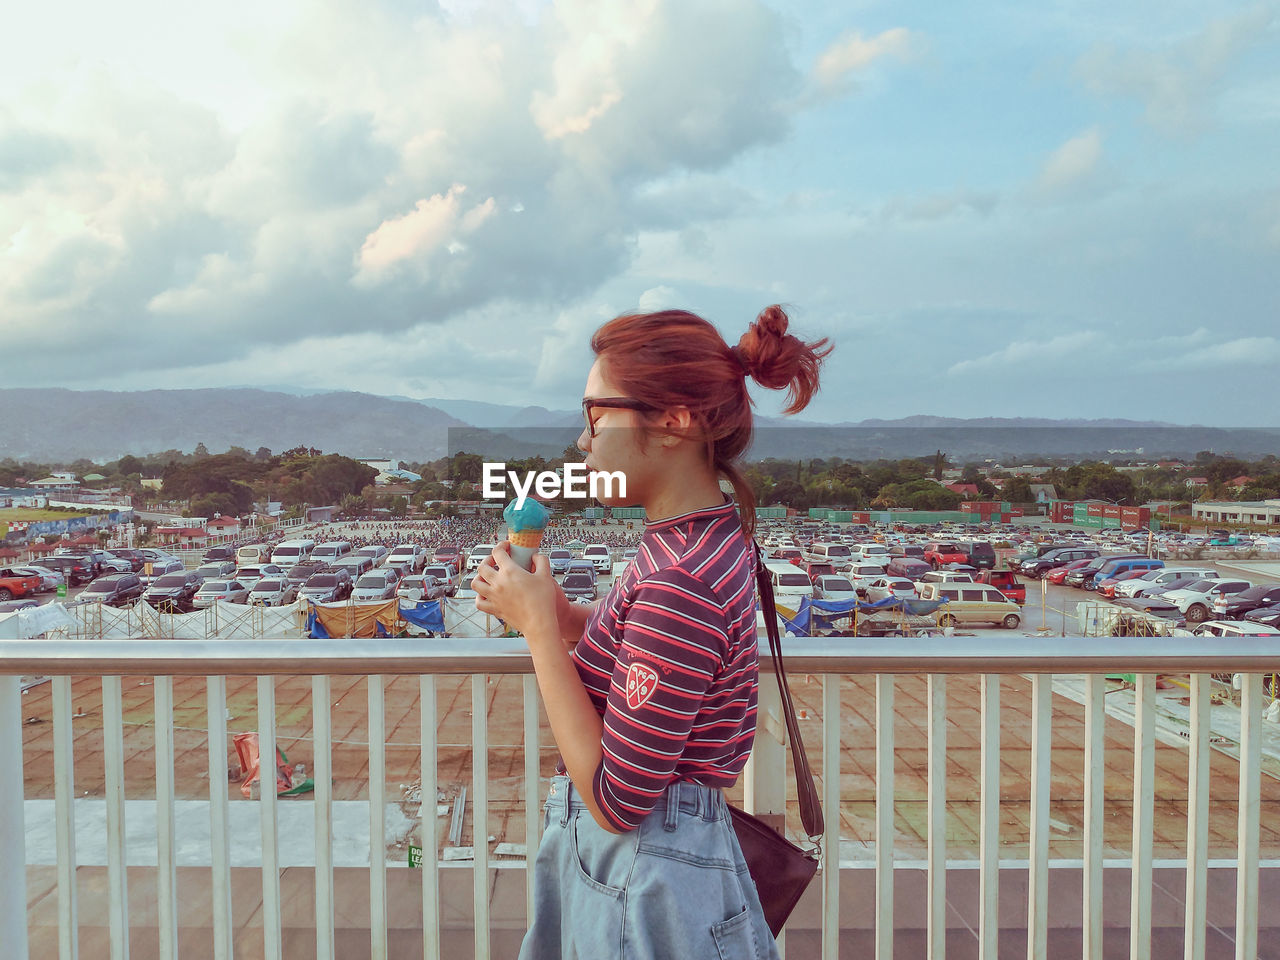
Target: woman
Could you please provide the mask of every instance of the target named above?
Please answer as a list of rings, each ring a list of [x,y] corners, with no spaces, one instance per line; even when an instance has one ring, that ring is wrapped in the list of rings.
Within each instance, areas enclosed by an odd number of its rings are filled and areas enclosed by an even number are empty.
[[[597,330],[583,402],[586,426],[577,443],[592,471],[623,471],[626,493],[604,501],[611,505],[642,504],[648,517],[638,554],[604,599],[591,607],[569,604],[541,554],[528,573],[499,544],[474,578],[478,609],[501,617],[525,635],[561,762],[551,783],[542,839],[534,867],[535,910],[520,953],[522,960],[703,957],[768,958],[778,955],[727,813],[722,789],[734,785],[749,755],[755,732],[758,673],[755,603],[754,497],[736,462],[752,438],[752,416],[746,376],[768,388],[789,390],[788,415],[804,408],[817,388],[820,364],[830,350],[825,340],[807,344],[787,333],[788,318],[780,307],[770,306],[731,350],[710,322],[682,310],[618,317]],[[719,489],[721,475],[733,485],[739,509]]]

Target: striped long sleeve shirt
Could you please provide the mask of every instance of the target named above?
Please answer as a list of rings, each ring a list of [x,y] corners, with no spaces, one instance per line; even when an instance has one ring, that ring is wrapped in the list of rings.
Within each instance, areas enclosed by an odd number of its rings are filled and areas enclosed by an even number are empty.
[[[744,767],[753,742],[756,724],[758,666],[754,546],[745,536],[733,502],[647,524],[637,556],[592,615],[572,656],[593,704],[603,719],[603,757],[592,784],[593,793],[608,822],[618,830],[635,829],[672,781],[687,780],[714,787],[732,787]]]

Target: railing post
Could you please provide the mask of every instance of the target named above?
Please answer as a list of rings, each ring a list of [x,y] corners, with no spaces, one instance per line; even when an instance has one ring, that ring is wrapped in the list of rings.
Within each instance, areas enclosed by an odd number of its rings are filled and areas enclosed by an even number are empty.
[[[785,828],[787,779],[785,775],[787,750],[785,722],[778,685],[770,676],[761,680],[758,687],[757,714],[757,731],[752,751],[744,799],[747,811],[780,831]],[[783,771],[783,776],[776,775],[775,771]]]
[[[6,773],[0,780],[0,866],[0,921],[0,930],[3,934],[5,955],[20,960],[28,960],[27,927],[27,894],[25,880],[24,803],[23,757],[20,676],[0,676],[0,769]]]

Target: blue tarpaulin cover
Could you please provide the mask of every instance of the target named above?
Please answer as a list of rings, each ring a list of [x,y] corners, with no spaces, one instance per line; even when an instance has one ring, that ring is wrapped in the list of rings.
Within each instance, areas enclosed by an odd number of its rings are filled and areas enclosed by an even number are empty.
[[[441,601],[435,600],[412,603],[401,603],[399,610],[403,619],[421,628],[434,632],[444,633],[445,628]]]
[[[916,599],[888,598],[872,603],[855,599],[837,601],[817,600],[805,597],[801,602],[794,618],[781,617],[786,630],[798,636],[810,636],[814,626],[830,628],[834,621],[851,617],[855,610],[859,613],[877,613],[902,609],[908,615],[926,615],[932,613],[944,604],[946,600],[929,601]]]

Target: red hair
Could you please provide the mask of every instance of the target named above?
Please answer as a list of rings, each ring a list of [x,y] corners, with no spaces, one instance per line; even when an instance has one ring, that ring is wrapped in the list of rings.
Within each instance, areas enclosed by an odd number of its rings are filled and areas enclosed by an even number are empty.
[[[691,312],[676,310],[619,316],[597,329],[590,346],[607,370],[608,379],[626,394],[660,411],[682,406],[689,408],[693,424],[686,438],[704,441],[710,465],[732,483],[746,535],[755,535],[755,497],[741,470],[740,457],[750,445],[753,429],[753,404],[746,387],[747,375],[766,388],[788,390],[787,416],[799,412],[807,405],[818,388],[820,366],[832,348],[826,338],[807,343],[788,333],[789,317],[778,304],[765,308],[732,349],[712,324]]]

